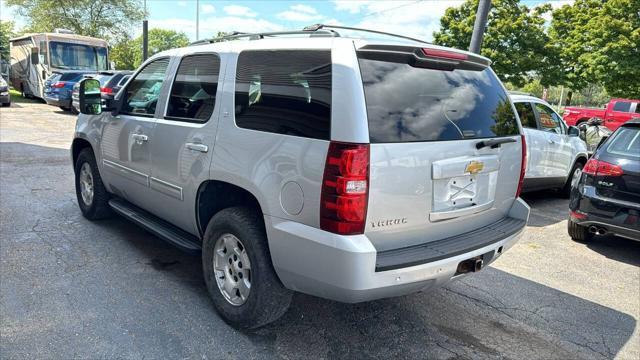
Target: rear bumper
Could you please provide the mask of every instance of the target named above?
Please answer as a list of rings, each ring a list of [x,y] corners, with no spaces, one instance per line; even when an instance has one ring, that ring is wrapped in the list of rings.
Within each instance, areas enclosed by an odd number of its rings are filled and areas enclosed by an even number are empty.
[[[71,99],[69,98],[61,98],[54,96],[47,96],[47,94],[44,98],[45,102],[49,105],[68,108],[69,107],[71,103]]]
[[[365,235],[343,236],[334,234],[309,226],[269,216],[265,216],[271,254],[275,270],[285,286],[290,289],[321,297],[339,301],[352,303],[402,295],[425,290],[444,284],[454,277],[459,263],[478,256],[483,256],[485,265],[491,262],[517,242],[521,235],[529,215],[529,208],[523,200],[518,199],[513,205],[508,218],[519,220],[520,228],[505,234],[498,231],[485,231],[485,238],[469,241],[466,248],[459,241],[452,251],[443,256],[430,257],[429,252],[416,255],[415,249],[405,248],[411,255],[406,256],[406,263],[396,256],[391,267],[380,267],[385,253],[379,253]],[[422,250],[427,246],[421,246]]]
[[[636,203],[602,197],[596,193],[596,189],[592,186],[582,185],[578,191],[574,190],[571,195],[570,209],[586,216],[585,218],[579,219],[572,217],[572,220],[579,225],[587,227],[594,226],[606,229],[609,234],[615,235],[633,240],[640,241],[640,205]]]
[[[5,95],[0,94],[0,103],[4,104],[9,103],[10,103],[11,99],[10,100],[10,96],[8,93]]]

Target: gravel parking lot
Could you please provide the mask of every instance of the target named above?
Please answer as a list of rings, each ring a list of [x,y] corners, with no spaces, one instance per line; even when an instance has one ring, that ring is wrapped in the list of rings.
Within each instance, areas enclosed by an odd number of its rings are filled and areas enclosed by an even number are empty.
[[[524,196],[533,209],[528,228],[520,242],[486,270],[454,282],[434,292],[353,305],[337,303],[296,293],[290,311],[276,323],[252,332],[240,332],[227,325],[215,313],[202,278],[200,258],[184,254],[141,229],[120,218],[91,223],[83,218],[77,208],[72,169],[68,152],[76,117],[43,103],[16,103],[0,112],[0,359],[26,358],[177,358],[181,359],[314,358],[516,358],[539,359],[607,358],[640,359],[640,243],[617,238],[601,238],[588,245],[572,242],[566,233],[567,201],[547,191]]]

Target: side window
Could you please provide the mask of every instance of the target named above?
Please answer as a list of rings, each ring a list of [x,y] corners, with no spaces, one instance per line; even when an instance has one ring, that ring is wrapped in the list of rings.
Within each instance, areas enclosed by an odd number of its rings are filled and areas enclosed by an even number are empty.
[[[129,78],[130,78],[130,75],[125,75],[125,77],[124,75],[120,81],[119,80],[118,86],[124,86]]]
[[[635,113],[639,113],[640,115],[640,103],[635,103],[636,107],[635,109]]]
[[[48,65],[48,57],[47,42],[45,41],[40,41],[39,44],[40,58],[40,62]]]
[[[122,111],[125,114],[130,114],[140,116],[152,117],[154,115],[162,84],[165,77],[166,70],[170,60],[166,58],[156,60],[148,64],[135,76],[126,89],[125,95],[125,99]]]
[[[535,106],[538,112],[539,116],[540,129],[545,131],[554,132],[560,134],[564,134],[562,123],[560,116],[556,114],[553,110],[546,106],[535,102]]]
[[[514,103],[523,127],[526,128],[537,129],[537,127],[534,110],[533,109],[531,103],[526,102]]]
[[[630,112],[631,104],[630,102],[620,101],[619,101],[614,104],[613,111],[626,112]]]
[[[220,67],[220,60],[218,56],[214,54],[201,54],[197,55],[185,56],[181,61],[172,87],[166,115],[166,118],[184,119],[189,121],[206,122],[212,115],[214,110]]]
[[[331,110],[331,54],[329,50],[278,50],[276,51],[244,51],[239,55],[237,67],[235,101],[235,120],[238,127],[281,134],[328,140],[330,136]]]

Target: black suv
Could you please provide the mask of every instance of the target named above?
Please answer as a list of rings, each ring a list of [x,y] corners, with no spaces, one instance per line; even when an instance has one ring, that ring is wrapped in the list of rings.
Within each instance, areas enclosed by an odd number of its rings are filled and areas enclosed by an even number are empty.
[[[640,242],[640,118],[636,118],[624,124],[599,146],[592,158],[584,165],[581,178],[572,185],[570,200],[570,218],[568,224],[569,235],[575,240],[585,242],[598,235],[611,234],[635,240]]]

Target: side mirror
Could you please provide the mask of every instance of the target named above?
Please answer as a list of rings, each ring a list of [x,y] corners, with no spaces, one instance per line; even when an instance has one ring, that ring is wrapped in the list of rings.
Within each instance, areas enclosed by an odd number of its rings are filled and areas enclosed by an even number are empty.
[[[39,48],[35,47],[34,46],[31,50],[30,59],[31,57],[31,63],[35,65],[39,64],[40,62]]]
[[[93,115],[98,115],[102,113],[102,102],[101,98],[100,85],[99,81],[95,79],[91,79],[87,78],[80,81],[79,90],[79,109],[82,114]]]
[[[570,126],[569,125],[567,134],[570,136],[578,137],[580,134],[580,130],[578,127],[574,126]]]

